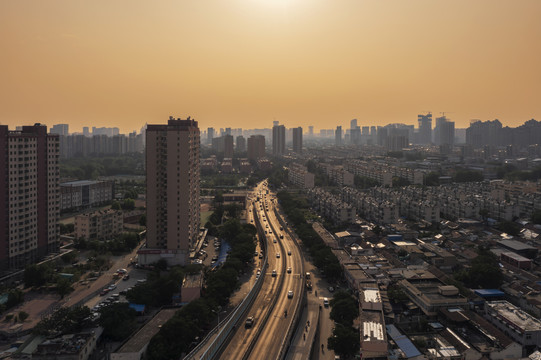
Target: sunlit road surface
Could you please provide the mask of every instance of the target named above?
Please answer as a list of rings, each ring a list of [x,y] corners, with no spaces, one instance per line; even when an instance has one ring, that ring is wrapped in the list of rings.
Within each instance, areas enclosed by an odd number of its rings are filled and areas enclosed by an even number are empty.
[[[251,309],[247,313],[246,317],[253,316],[255,320],[254,325],[248,329],[244,327],[245,317],[240,325],[226,349],[221,354],[220,359],[273,359],[277,357],[293,317],[293,312],[302,293],[304,284],[301,272],[302,267],[301,263],[302,259],[298,249],[284,230],[280,230],[280,225],[274,214],[274,194],[266,194],[266,188],[260,184],[256,189],[256,196],[260,196],[260,201],[255,204],[259,220],[267,233],[266,238],[269,266],[266,272],[260,275],[264,277],[264,284]],[[289,290],[293,292],[292,298],[287,297]],[[276,269],[276,277],[272,276],[272,271]],[[291,273],[287,272],[287,267],[291,267]],[[271,309],[274,300],[276,301],[273,308]],[[283,286],[278,288],[281,281]],[[280,240],[280,234],[284,236]]]

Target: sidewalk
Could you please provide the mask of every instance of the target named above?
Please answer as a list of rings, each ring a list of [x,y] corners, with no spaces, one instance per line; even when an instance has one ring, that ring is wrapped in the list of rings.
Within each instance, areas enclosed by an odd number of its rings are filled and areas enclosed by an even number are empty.
[[[299,326],[295,333],[290,347],[286,356],[286,359],[291,360],[298,360],[309,359],[312,347],[314,346],[318,329],[317,329],[319,322],[319,305],[314,301],[309,298],[314,296],[308,293],[309,299],[308,304],[304,309],[299,322]]]

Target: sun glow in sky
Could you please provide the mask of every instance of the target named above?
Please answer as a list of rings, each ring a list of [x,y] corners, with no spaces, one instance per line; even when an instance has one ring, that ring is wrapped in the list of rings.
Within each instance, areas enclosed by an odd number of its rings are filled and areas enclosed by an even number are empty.
[[[207,1],[167,0],[152,2],[141,0],[93,1],[53,0],[0,1],[0,123],[13,126],[38,122],[48,124],[69,123],[71,131],[79,131],[82,126],[119,126],[123,132],[138,129],[145,123],[162,123],[170,115],[195,117],[202,127],[270,127],[274,118],[289,127],[313,125],[317,128],[333,128],[357,117],[359,124],[416,123],[416,114],[431,111],[437,115],[443,111],[461,127],[466,127],[471,119],[500,119],[505,125],[516,126],[531,118],[541,119],[541,0],[481,0],[472,1],[396,0],[249,0]]]

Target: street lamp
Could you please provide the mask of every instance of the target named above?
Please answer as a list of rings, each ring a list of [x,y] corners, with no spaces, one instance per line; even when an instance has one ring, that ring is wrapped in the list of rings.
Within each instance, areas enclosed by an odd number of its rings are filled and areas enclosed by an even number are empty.
[[[220,313],[222,309],[222,308],[219,304],[217,310],[210,310],[215,314],[216,314],[218,318],[218,322],[217,327],[221,326],[220,325]]]

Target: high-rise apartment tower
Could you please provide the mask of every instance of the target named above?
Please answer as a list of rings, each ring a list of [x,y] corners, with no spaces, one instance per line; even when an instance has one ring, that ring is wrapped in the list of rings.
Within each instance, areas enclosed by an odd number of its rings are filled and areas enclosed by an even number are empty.
[[[169,265],[187,264],[190,250],[196,242],[198,237],[200,224],[200,168],[199,164],[200,154],[200,134],[197,122],[189,117],[185,120],[170,118],[167,125],[148,125],[146,133],[147,203],[147,247],[139,251],[139,262],[145,264],[151,264],[162,258],[167,260]]]
[[[274,156],[283,156],[285,153],[285,126],[283,125],[275,125],[272,130],[272,134],[273,148],[272,146]]]
[[[426,115],[419,114],[418,117],[418,142],[421,144],[430,144],[432,140],[432,115],[430,112]]]
[[[342,126],[337,126],[335,133],[335,145],[337,146],[341,146],[342,144]]]
[[[248,138],[247,143],[247,153],[248,159],[253,160],[257,160],[265,157],[265,137],[262,135],[253,135]]]
[[[9,131],[7,126],[0,126],[0,270],[24,268],[28,264],[34,263],[49,253],[58,249],[58,238],[57,225],[60,210],[59,167],[58,163],[59,153],[59,135],[47,135],[47,127],[39,123],[32,126],[23,126],[20,131]]]
[[[303,131],[302,127],[296,127],[298,128],[293,128],[293,152],[298,153],[302,153],[303,141]]]

